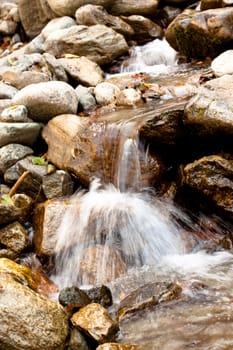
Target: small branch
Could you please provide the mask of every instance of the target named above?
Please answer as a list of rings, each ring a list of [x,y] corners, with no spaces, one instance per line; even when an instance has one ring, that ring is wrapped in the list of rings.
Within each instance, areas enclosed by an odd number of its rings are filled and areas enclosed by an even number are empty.
[[[18,179],[9,192],[8,195],[11,197],[15,194],[19,186],[21,185],[25,178],[25,177],[31,172],[28,170],[24,172]]]

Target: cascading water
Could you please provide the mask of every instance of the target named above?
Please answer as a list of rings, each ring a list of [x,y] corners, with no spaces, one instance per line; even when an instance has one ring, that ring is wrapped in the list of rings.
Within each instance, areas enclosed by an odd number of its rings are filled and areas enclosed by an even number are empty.
[[[58,233],[58,240],[56,248],[57,256],[57,275],[56,280],[61,287],[78,284],[97,284],[110,282],[121,275],[127,273],[128,269],[148,265],[155,265],[164,256],[183,252],[183,245],[176,226],[169,218],[169,213],[167,209],[150,195],[149,188],[142,188],[141,160],[142,156],[142,148],[139,144],[133,123],[121,125],[111,125],[103,128],[102,140],[106,140],[106,135],[118,137],[118,149],[116,153],[119,158],[115,160],[115,171],[113,171],[112,183],[102,183],[96,178],[92,183],[88,192],[81,191],[74,196],[71,208],[67,212]],[[147,162],[147,153],[143,152],[143,159],[144,167]],[[113,128],[117,128],[117,132],[113,132]],[[117,140],[112,140],[114,146]]]

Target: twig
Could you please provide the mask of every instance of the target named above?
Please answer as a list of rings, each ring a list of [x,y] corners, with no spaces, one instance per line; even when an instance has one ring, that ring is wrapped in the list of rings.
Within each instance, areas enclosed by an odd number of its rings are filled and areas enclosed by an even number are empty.
[[[21,185],[25,178],[30,172],[28,169],[27,171],[23,172],[21,176],[18,179],[9,192],[8,195],[11,197],[15,194],[19,186]]]

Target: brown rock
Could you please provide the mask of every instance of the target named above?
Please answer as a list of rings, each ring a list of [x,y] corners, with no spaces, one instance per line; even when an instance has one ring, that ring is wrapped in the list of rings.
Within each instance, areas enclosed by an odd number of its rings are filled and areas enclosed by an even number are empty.
[[[107,310],[100,305],[95,303],[93,303],[84,307],[72,316],[71,321],[74,326],[79,328],[83,330],[87,334],[98,342],[99,344],[104,343],[113,339],[115,335],[118,330],[118,326],[116,322],[112,320]]]
[[[143,349],[143,347],[139,345],[122,344],[116,343],[104,343],[106,344],[99,345],[96,350],[138,350]]]
[[[25,229],[19,222],[15,222],[11,224],[4,227],[4,228],[0,229],[0,246],[1,244],[0,253],[0,257],[5,257],[14,258],[19,254],[25,250],[28,245],[29,242],[26,230]]]
[[[158,6],[158,1],[156,0],[148,0],[145,2],[143,2],[135,0],[130,0],[126,1],[122,0],[119,0],[114,2],[110,10],[111,13],[115,15],[152,15],[156,10]]]

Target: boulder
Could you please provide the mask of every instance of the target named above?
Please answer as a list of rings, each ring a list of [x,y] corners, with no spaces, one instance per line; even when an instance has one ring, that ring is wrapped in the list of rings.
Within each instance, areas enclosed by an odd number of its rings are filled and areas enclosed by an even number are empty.
[[[21,122],[25,123],[30,122],[34,122],[29,118],[28,117],[28,113],[27,108],[23,105],[12,105],[9,107],[4,109],[1,114],[0,116],[0,120],[1,122],[5,122],[12,123],[17,122],[21,123]]]
[[[20,144],[9,144],[0,148],[0,173],[4,173],[7,169],[13,165],[18,161],[27,156],[33,154],[33,150],[30,147],[24,146]]]
[[[36,207],[33,214],[34,237],[34,243],[36,252],[38,256],[45,256],[47,257],[55,255],[55,249],[57,241],[57,233],[66,209],[70,205],[70,201],[59,199],[61,200],[49,200],[38,205]]]
[[[96,86],[94,91],[96,100],[98,104],[102,105],[115,104],[118,96],[120,93],[120,89],[115,85],[108,82],[102,82]]]
[[[151,15],[155,14],[156,11],[158,6],[158,1],[156,0],[148,0],[145,2],[143,2],[135,0],[130,0],[126,1],[122,0],[118,0],[118,1],[113,2],[113,4],[111,7],[110,12],[115,15],[119,16],[120,15]]]
[[[69,171],[76,175],[79,181],[87,187],[93,178],[97,177],[105,183],[114,183],[118,186],[121,186],[115,177],[118,168],[123,166],[119,157],[122,153],[125,142],[127,142],[127,137],[125,138],[124,130],[116,124],[109,124],[106,117],[100,122],[94,122],[87,118],[83,118],[72,115],[63,115],[52,119],[45,127],[43,131],[43,136],[48,145],[48,159],[59,168]],[[125,186],[137,186],[139,180],[143,187],[147,186],[160,178],[162,168],[158,158],[150,156],[146,157],[143,151],[139,149],[139,153],[126,175],[124,172],[124,178]],[[130,139],[131,151],[129,148],[129,153],[131,157],[135,157],[133,136],[130,134]],[[140,176],[137,167],[138,161],[140,164]],[[139,176],[140,180],[136,178]]]
[[[12,104],[22,104],[26,106],[28,110],[30,118],[36,121],[41,121],[45,122],[56,116],[60,114],[73,113],[77,112],[78,105],[78,101],[77,96],[74,89],[68,84],[64,82],[56,81],[50,81],[48,82],[28,85],[17,93],[12,100]]]
[[[222,209],[231,217],[233,212],[233,183],[232,179],[233,169],[233,161],[231,157],[230,158],[219,155],[210,155],[197,160],[185,166],[184,171],[184,183],[198,191],[206,196],[210,200],[215,204]]]
[[[27,233],[25,228],[18,222],[14,222],[14,223],[8,225],[3,228],[0,229],[0,257],[6,257],[11,259],[15,259],[16,258],[18,254],[22,253],[27,247],[29,243],[29,241]]]
[[[166,31],[166,38],[170,45],[177,51],[186,56],[196,58],[203,58],[207,56],[213,57],[222,52],[226,49],[226,46],[231,44],[233,39],[233,26],[232,21],[233,11],[233,7],[228,7],[224,8],[212,9],[209,10],[198,12],[194,10],[188,9],[184,11],[171,22]]]
[[[15,4],[7,2],[8,1],[4,2],[0,4],[1,19],[0,20],[0,34],[4,36],[11,35],[15,34],[17,30],[18,25],[20,21],[18,10],[18,6]]]
[[[6,201],[4,201],[4,197],[1,197],[0,208],[0,225],[11,223],[17,220],[21,221],[25,221],[31,209],[32,205],[32,199],[29,197],[23,194],[15,194],[15,195],[11,197],[12,203],[9,203],[9,198],[8,196]]]
[[[233,50],[227,50],[215,58],[211,63],[211,67],[216,77],[220,77],[227,74],[233,74]]]
[[[195,132],[202,136],[220,136],[224,135],[233,136],[233,103],[232,99],[233,83],[233,75],[223,75],[225,76],[208,81],[197,90],[197,94],[193,97],[190,100],[185,107],[184,124],[190,128],[192,128],[192,133]]]
[[[64,350],[69,328],[67,315],[62,306],[55,302],[47,299],[41,296],[30,288],[29,286],[25,285],[21,275],[16,271],[15,266],[10,266],[8,270],[2,269],[2,263],[0,269],[0,282],[1,286],[0,301],[0,343],[2,349],[13,350],[23,350],[27,349],[34,350],[39,350],[43,349],[52,350]]]
[[[85,56],[89,59],[101,65],[107,64],[112,62],[112,60],[128,51],[128,46],[123,36],[107,26],[98,24],[89,27],[80,25],[76,25],[66,29],[61,29],[51,33],[46,39],[44,48],[46,52],[50,53],[57,57],[61,57],[64,53],[68,54],[69,53],[81,56]]]
[[[90,350],[90,348],[88,344],[88,340],[85,337],[78,329],[74,328],[70,330],[70,337],[69,344],[67,350]]]
[[[28,4],[27,0],[19,0],[18,2],[18,6],[19,10],[20,20],[25,31],[28,37],[31,38],[35,37],[49,21],[51,19],[55,17],[55,14],[51,9],[47,1],[48,0],[31,0],[30,2],[30,6],[28,6]]]
[[[74,326],[82,330],[92,338],[98,342],[99,344],[104,343],[113,339],[115,335],[118,330],[118,326],[116,322],[112,320],[107,310],[100,305],[101,304],[93,303],[82,308],[76,313],[72,316],[71,321]]]
[[[14,87],[8,84],[1,82],[0,83],[0,99],[9,99],[13,98],[13,97],[18,91],[19,90]]]
[[[124,344],[114,343],[104,343],[106,344],[99,345],[96,350],[143,350],[143,346],[137,345]]]
[[[0,147],[9,144],[16,143],[31,146],[34,144],[38,137],[42,126],[40,123],[33,122],[25,123],[14,123],[0,122]]]
[[[84,56],[80,57],[64,58],[58,59],[58,61],[63,67],[66,72],[77,82],[86,86],[95,86],[100,83],[104,80],[104,73],[97,63],[94,62],[90,60]]]
[[[71,2],[70,0],[48,0],[48,2],[53,11],[56,12],[57,15],[62,16],[74,16],[77,9],[82,6],[88,4],[100,5],[106,8],[110,7],[114,1],[112,0],[75,0]]]
[[[84,25],[89,26],[99,24],[103,24],[109,27],[110,27],[117,32],[121,34],[127,38],[131,38],[134,33],[134,31],[132,27],[125,21],[119,17],[110,15],[102,6],[98,6],[89,4],[84,6],[83,6],[78,9],[77,10],[75,14],[76,21],[78,25]]]
[[[74,183],[69,173],[62,170],[58,170],[53,172],[42,177],[42,187],[46,198],[49,199],[67,196],[73,195]]]

